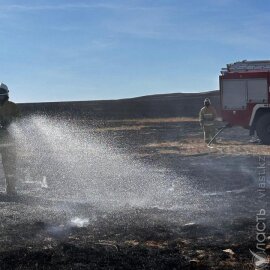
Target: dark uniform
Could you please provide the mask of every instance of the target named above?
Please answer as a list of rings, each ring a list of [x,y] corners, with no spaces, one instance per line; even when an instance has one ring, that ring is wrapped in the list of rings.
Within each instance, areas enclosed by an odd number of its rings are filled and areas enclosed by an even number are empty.
[[[14,119],[19,116],[19,111],[16,105],[13,102],[7,101],[0,107],[0,153],[2,157],[2,162],[4,170],[6,181],[6,188],[7,194],[12,194],[16,193],[16,150],[14,138],[12,136],[9,131],[9,126]]]

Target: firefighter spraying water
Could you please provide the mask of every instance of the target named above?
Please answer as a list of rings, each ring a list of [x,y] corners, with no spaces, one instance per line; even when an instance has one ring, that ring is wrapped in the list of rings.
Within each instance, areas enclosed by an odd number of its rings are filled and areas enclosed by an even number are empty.
[[[1,83],[0,88],[0,153],[2,157],[2,161],[6,180],[6,191],[8,195],[16,195],[16,149],[14,140],[11,135],[8,128],[11,123],[15,118],[19,116],[19,112],[17,107],[14,103],[9,101],[9,89],[5,84]]]

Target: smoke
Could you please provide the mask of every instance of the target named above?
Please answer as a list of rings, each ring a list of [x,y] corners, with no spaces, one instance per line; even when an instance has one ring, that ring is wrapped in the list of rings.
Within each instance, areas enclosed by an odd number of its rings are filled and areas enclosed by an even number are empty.
[[[84,218],[74,217],[76,218],[72,218],[70,224],[71,222],[71,226],[75,227],[84,228],[82,227],[87,227],[89,224],[89,220],[88,218]]]

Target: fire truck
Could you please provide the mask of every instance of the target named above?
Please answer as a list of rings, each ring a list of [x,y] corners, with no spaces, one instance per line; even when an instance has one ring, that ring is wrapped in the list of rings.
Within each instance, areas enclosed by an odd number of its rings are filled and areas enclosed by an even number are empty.
[[[222,69],[219,77],[221,104],[221,110],[222,120],[226,122],[231,126],[242,126],[242,127],[250,130],[250,135],[253,135],[256,130],[257,135],[263,144],[270,144],[270,61],[250,61],[244,60],[244,61],[228,64],[227,67]]]

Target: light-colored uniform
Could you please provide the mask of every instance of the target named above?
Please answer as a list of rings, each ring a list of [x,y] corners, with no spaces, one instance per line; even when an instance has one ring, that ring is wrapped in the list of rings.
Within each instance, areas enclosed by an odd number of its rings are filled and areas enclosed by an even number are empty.
[[[10,133],[8,129],[9,126],[14,119],[19,116],[19,111],[16,104],[10,101],[6,101],[3,106],[0,106],[0,153],[2,157],[2,162],[6,180],[6,185],[7,193],[15,192],[16,178],[16,151],[15,142]]]
[[[210,105],[209,106],[209,107],[204,106],[200,111],[199,116],[200,125],[202,126],[204,133],[204,141],[207,143],[209,143],[216,133],[214,119],[215,121],[216,116],[217,116],[215,108]],[[216,140],[212,141],[215,142],[215,141]]]

